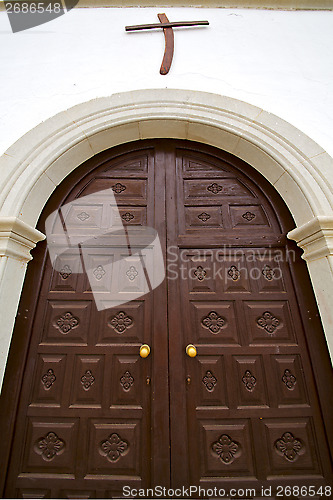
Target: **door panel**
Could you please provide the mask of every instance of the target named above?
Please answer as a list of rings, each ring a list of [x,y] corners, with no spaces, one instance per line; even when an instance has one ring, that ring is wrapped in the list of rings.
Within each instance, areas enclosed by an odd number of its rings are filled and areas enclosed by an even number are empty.
[[[292,275],[294,262],[285,242],[285,234],[290,228],[256,180],[251,180],[251,168],[227,154],[191,143],[162,140],[137,144],[103,153],[76,170],[66,182],[67,192],[58,189],[41,219],[39,227],[43,232],[43,222],[50,212],[72,200],[110,188],[114,191],[123,225],[149,225],[158,231],[166,263],[167,279],[153,291],[121,306],[97,311],[87,276],[79,267],[77,253],[67,254],[56,272],[47,257],[39,289],[33,292],[37,305],[34,313],[29,287],[43,244],[36,249],[37,257],[30,265],[14,338],[27,339],[27,355],[17,358],[13,347],[9,360],[18,372],[22,368],[22,385],[18,404],[14,414],[15,425],[5,492],[7,497],[59,498],[109,498],[122,496],[123,485],[138,488],[161,486],[176,488],[194,485],[210,488],[253,487],[272,485],[323,485],[330,480],[331,468],[326,436],[305,331],[308,321],[298,302],[303,292]],[[104,204],[81,205],[69,214],[80,232],[84,227],[93,232],[104,225],[109,214]],[[90,255],[93,278],[101,295],[110,276],[105,270],[109,252],[102,250]],[[143,289],[134,256],[129,267],[120,267],[118,279],[126,293]],[[31,329],[20,329],[20,317],[34,315]],[[144,360],[139,355],[139,348],[144,342],[151,346],[151,355]],[[188,343],[197,346],[197,357],[191,358],[184,353]],[[329,384],[331,374],[326,368],[322,376]],[[5,384],[8,393],[11,381],[7,376]]]
[[[36,480],[44,496],[58,497],[78,495],[83,498],[99,495],[98,491],[107,496],[120,495],[124,485],[147,488],[151,483],[151,463],[157,476],[161,473],[155,463],[164,455],[156,451],[152,458],[151,429],[159,420],[152,414],[151,401],[155,390],[164,397],[159,406],[159,412],[168,411],[168,397],[159,386],[159,379],[154,370],[159,370],[157,365],[152,366],[152,357],[145,359],[139,357],[140,344],[153,345],[154,310],[163,314],[163,308],[154,302],[153,293],[118,307],[97,311],[87,277],[84,273],[78,274],[73,273],[76,255],[66,257],[58,271],[53,270],[48,259],[44,274],[23,383],[22,394],[17,421],[7,489],[9,496],[39,496],[34,487]],[[155,151],[147,150],[109,162],[79,183],[70,194],[66,201],[109,188],[113,189],[124,224],[159,224],[159,218],[164,219],[164,206],[155,200]],[[77,206],[69,217],[74,218],[80,230],[86,224],[87,232],[101,226],[108,215],[107,206]],[[96,284],[103,292],[103,283],[109,278],[104,269],[104,254],[95,253],[93,265]],[[121,279],[124,287],[141,287],[132,261],[132,275],[124,267]],[[168,430],[160,438],[160,443],[168,449]],[[160,331],[166,338],[165,324]]]
[[[289,484],[291,476],[299,484],[324,484],[330,473],[329,459],[304,333],[284,247],[281,243],[281,230],[278,219],[257,187],[239,173],[239,182],[231,180],[237,172],[225,164],[220,175],[204,162],[200,165],[200,156],[179,148],[176,153],[177,208],[169,244],[176,247],[178,271],[180,276],[178,292],[180,319],[177,335],[181,335],[185,369],[182,374],[186,409],[187,446],[189,478],[190,484],[208,488],[239,487],[239,478],[245,486],[258,488],[258,482],[267,481],[272,485]],[[185,355],[185,346],[193,343],[197,349],[197,355],[194,359]],[[195,168],[188,168],[192,164],[191,153],[195,159]]]

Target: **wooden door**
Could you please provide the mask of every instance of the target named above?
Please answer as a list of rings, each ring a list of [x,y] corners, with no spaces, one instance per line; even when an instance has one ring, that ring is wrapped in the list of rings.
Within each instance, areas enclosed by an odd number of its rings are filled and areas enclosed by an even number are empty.
[[[319,489],[331,482],[331,462],[307,344],[295,288],[301,301],[308,292],[292,280],[291,269],[300,259],[295,247],[287,247],[282,217],[261,190],[230,157],[209,156],[185,147],[175,147],[175,165],[167,185],[169,267],[169,323],[170,327],[171,441],[184,443],[181,451],[171,448],[172,477],[177,488],[185,483],[210,490],[209,496],[225,496],[233,489],[232,496],[247,497],[262,496],[261,487],[272,487],[272,494],[284,492],[283,486],[295,486],[292,495],[301,496],[299,486],[315,486],[326,496],[330,489]],[[184,353],[188,344],[196,346],[197,356],[192,358]],[[331,384],[331,368],[324,379]]]
[[[67,252],[54,271],[47,255],[33,326],[32,335],[24,373],[7,483],[6,496],[23,497],[80,498],[121,496],[123,487],[146,488],[154,481],[167,487],[169,483],[169,442],[166,298],[165,283],[153,292],[120,306],[97,311],[86,273],[74,273],[76,253],[71,256]],[[87,205],[86,196],[108,189],[113,189],[123,224],[127,226],[150,226],[159,229],[161,241],[165,249],[164,180],[164,168],[158,168],[164,153],[153,148],[140,148],[132,153],[117,155],[109,161],[107,154],[90,163],[87,174],[77,184],[73,179],[69,195],[61,201],[62,205],[82,196],[82,206],[76,204],[69,214],[71,226],[82,230],[85,226],[88,236],[111,208],[98,202]],[[144,278],[138,271],[134,256],[129,265],[120,267],[122,274],[111,278],[119,280],[120,292],[137,292],[142,287]],[[110,279],[106,268],[111,255],[106,251],[93,257],[94,294],[99,290],[103,293]],[[141,344],[148,344],[154,354],[144,359],[138,354]],[[158,340],[153,336],[158,331]],[[157,341],[160,349],[154,348]]]
[[[176,488],[193,485],[210,488],[252,487],[260,494],[260,486],[295,485],[325,485],[331,474],[324,417],[330,404],[328,389],[321,385],[322,407],[318,400],[318,381],[330,382],[329,362],[318,319],[307,318],[304,308],[315,316],[309,281],[301,285],[293,269],[305,267],[296,251],[295,263],[284,235],[292,227],[279,198],[251,168],[227,154],[182,141],[156,141],[137,144],[105,152],[91,160],[66,179],[50,201],[38,225],[42,231],[46,215],[69,201],[110,187],[114,190],[123,224],[153,226],[158,232],[165,255],[167,280],[152,292],[117,308],[97,311],[86,274],[73,274],[70,255],[59,271],[52,270],[44,242],[38,246],[27,276],[11,350],[3,393],[4,420],[1,428],[9,438],[2,457],[4,464],[9,456],[5,495],[9,497],[40,498],[108,498],[122,496],[124,485],[136,489],[157,486]],[[102,207],[76,209],[77,224],[93,224],[101,215]],[[123,288],[140,287],[135,270],[124,269]],[[95,279],[101,290],[107,277],[102,262],[96,260]],[[139,357],[140,344],[150,344],[151,354],[146,360]],[[189,343],[197,347],[197,356],[189,359],[184,350]],[[308,346],[316,348],[310,357]]]

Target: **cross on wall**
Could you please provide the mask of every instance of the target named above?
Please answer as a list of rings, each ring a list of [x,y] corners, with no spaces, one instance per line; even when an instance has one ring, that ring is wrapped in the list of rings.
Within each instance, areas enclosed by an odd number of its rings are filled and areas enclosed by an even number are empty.
[[[161,13],[163,14],[158,14],[158,16],[160,23],[142,25],[126,26],[125,29],[127,32],[151,29],[162,28],[164,33],[165,39],[165,49],[163,58],[160,70],[160,75],[165,75],[169,72],[171,65],[173,57],[174,49],[174,35],[173,28],[178,27],[201,26],[205,26],[209,25],[209,21],[194,21],[172,22],[169,21],[165,13]]]

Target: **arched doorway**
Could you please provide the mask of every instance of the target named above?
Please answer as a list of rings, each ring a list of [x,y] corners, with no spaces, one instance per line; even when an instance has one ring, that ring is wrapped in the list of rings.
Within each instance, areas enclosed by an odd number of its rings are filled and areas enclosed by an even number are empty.
[[[43,242],[39,245],[26,282],[14,339],[10,363],[24,364],[22,390],[17,411],[7,484],[7,496],[60,497],[120,497],[125,486],[136,489],[157,486],[177,488],[195,486],[212,489],[245,487],[260,493],[261,486],[300,485],[320,487],[326,485],[330,477],[330,460],[313,370],[326,370],[327,358],[320,325],[316,321],[310,326],[304,307],[312,303],[310,283],[297,275],[297,268],[305,273],[296,248],[284,236],[293,226],[292,219],[282,201],[272,187],[248,165],[227,153],[185,141],[157,140],[137,143],[104,152],[82,165],[59,186],[43,213],[38,227],[42,232],[46,215],[68,201],[108,187],[123,186],[115,192],[122,220],[129,225],[150,225],[157,228],[165,253],[168,278],[157,290],[119,308],[97,311],[84,273],[75,275],[69,267],[58,272],[52,270]],[[310,350],[314,341],[323,354],[322,366],[314,366]],[[15,343],[23,350],[21,336],[25,337],[27,355],[15,360]],[[151,355],[144,360],[139,357],[139,347],[144,343],[151,345]],[[185,347],[193,343],[198,352],[194,359],[186,355]],[[31,329],[24,327],[26,310],[33,310]],[[97,281],[104,282],[103,264],[95,263],[101,270]],[[136,276],[131,280],[125,272],[126,285],[135,283]]]

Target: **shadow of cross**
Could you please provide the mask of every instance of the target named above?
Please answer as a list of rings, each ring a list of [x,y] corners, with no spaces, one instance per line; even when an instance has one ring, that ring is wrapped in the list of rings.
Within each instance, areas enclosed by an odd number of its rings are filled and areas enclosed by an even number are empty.
[[[160,23],[154,24],[127,26],[125,27],[125,31],[135,31],[151,29],[162,28],[164,32],[165,40],[165,51],[160,70],[160,74],[165,75],[169,72],[171,65],[173,57],[174,49],[174,37],[173,28],[176,27],[201,26],[205,26],[209,25],[209,21],[193,21],[173,22],[169,22],[169,21],[165,13],[161,13],[163,14],[158,14],[158,16]]]

